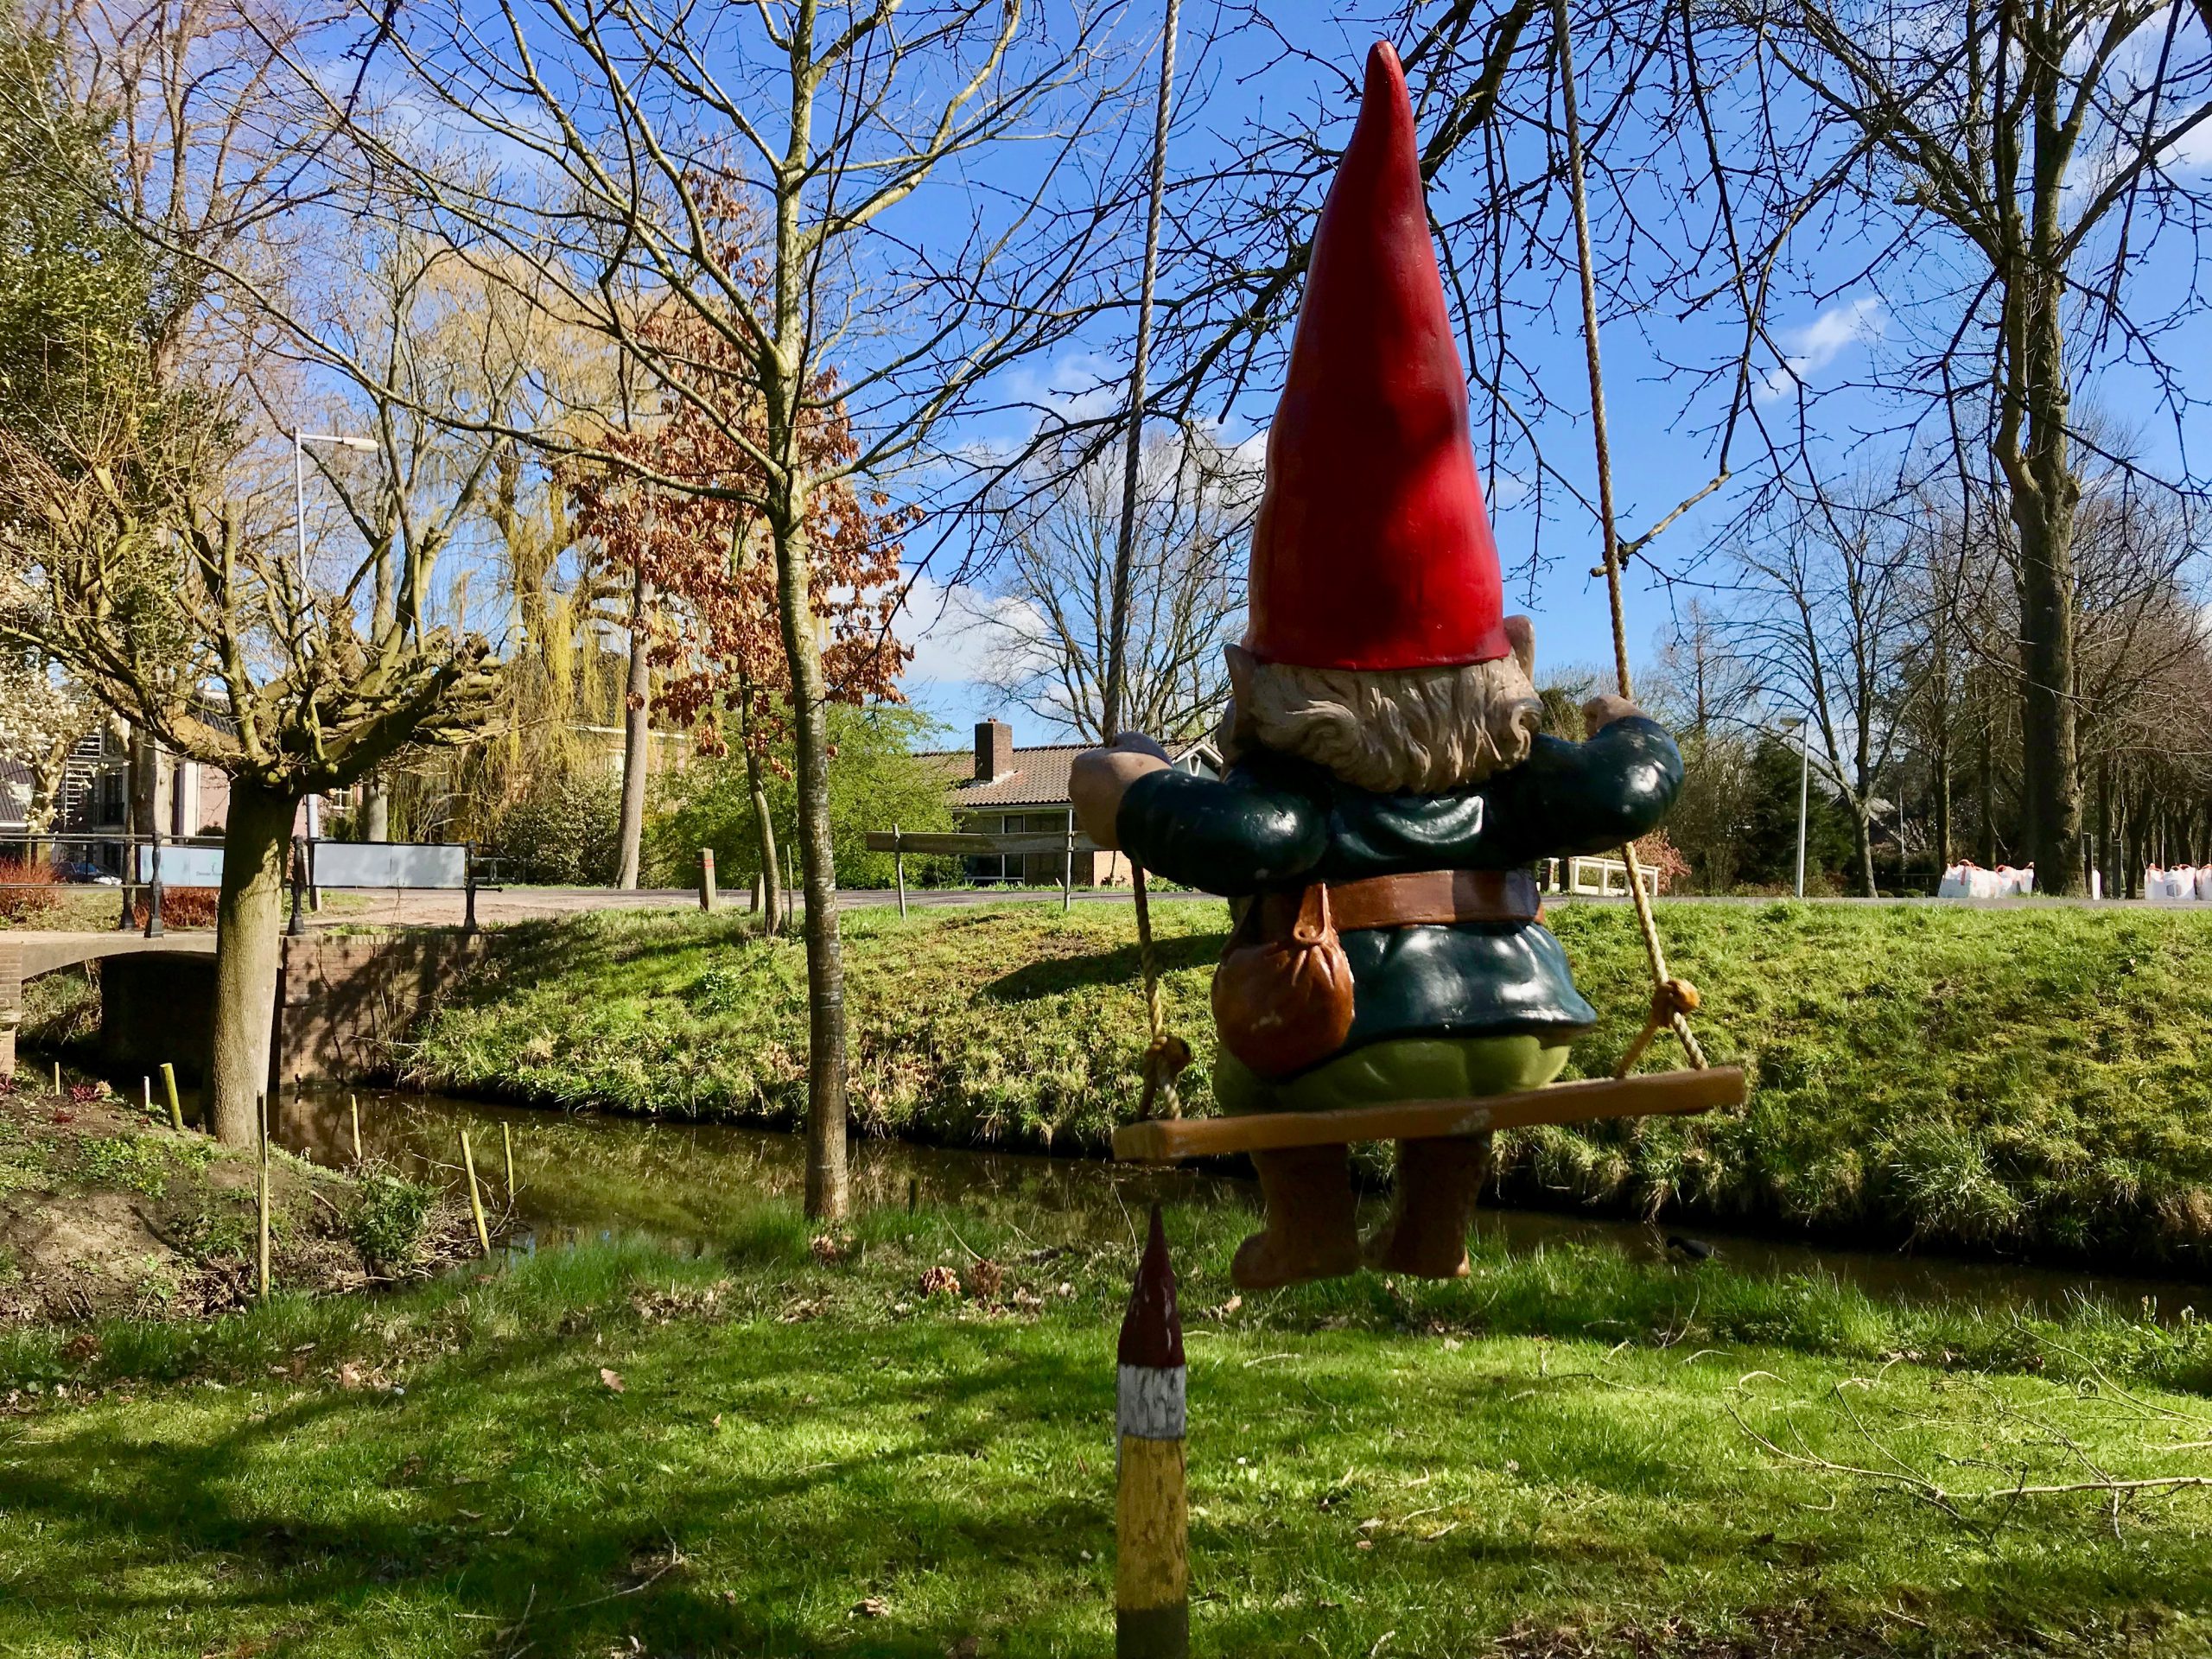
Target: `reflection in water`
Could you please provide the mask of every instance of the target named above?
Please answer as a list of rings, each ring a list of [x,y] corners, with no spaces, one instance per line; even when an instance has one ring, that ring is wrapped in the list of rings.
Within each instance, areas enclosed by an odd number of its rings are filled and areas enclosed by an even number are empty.
[[[428,1096],[359,1094],[364,1152],[410,1174],[446,1183],[460,1179],[459,1129],[467,1128],[491,1203],[507,1202],[503,1127],[512,1138],[518,1237],[525,1250],[618,1234],[643,1234],[686,1253],[718,1249],[759,1199],[804,1195],[804,1139],[794,1135],[730,1125],[566,1114]],[[861,1140],[853,1144],[850,1179],[855,1207],[938,1204],[1018,1224],[1042,1209],[1059,1217],[1059,1236],[1039,1244],[1135,1239],[1135,1220],[1149,1203],[1257,1207],[1251,1182],[1204,1172],[1127,1166],[1086,1160]],[[2056,1313],[2077,1297],[2100,1300],[2139,1314],[2146,1298],[2164,1321],[2208,1294],[2190,1283],[1851,1249],[1712,1233],[1694,1229],[1719,1260],[1743,1273],[1825,1274],[1887,1300],[1965,1303],[1992,1310]],[[1481,1211],[1476,1232],[1516,1253],[1566,1245],[1607,1246],[1638,1261],[1666,1258],[1668,1230],[1630,1222],[1516,1210]],[[352,1119],[345,1090],[315,1090],[273,1107],[272,1134],[279,1144],[328,1166],[351,1162]]]

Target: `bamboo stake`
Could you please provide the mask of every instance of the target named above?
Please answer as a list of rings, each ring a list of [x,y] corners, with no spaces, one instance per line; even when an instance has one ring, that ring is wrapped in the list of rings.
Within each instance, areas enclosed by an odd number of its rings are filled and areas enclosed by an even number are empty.
[[[160,1068],[164,1085],[165,1095],[173,1128],[178,1133],[184,1133],[186,1127],[181,1109],[173,1063],[163,1062]]]
[[[265,1092],[257,1096],[259,1167],[257,1198],[258,1221],[257,1254],[259,1300],[265,1303],[270,1294],[270,1156],[268,1124],[268,1099]]]
[[[364,1158],[357,1094],[349,1094],[349,1104],[353,1154],[357,1165],[362,1162]]]
[[[458,1132],[463,1156],[472,1211],[482,1255],[488,1258],[492,1253],[485,1213],[481,1199],[471,1144],[467,1129],[463,1128]]]
[[[508,1203],[512,1207],[515,1192],[514,1173],[511,1126],[503,1122],[501,1126],[504,1157],[504,1181]]]

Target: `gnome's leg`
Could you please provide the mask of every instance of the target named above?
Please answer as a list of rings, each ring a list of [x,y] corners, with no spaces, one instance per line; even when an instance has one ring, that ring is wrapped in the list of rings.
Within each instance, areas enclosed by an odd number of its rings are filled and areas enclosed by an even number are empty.
[[[1466,1275],[1470,1269],[1465,1244],[1477,1198],[1488,1172],[1492,1137],[1486,1132],[1478,1135],[1399,1142],[1393,1204],[1389,1218],[1368,1248],[1368,1259],[1375,1267],[1417,1277],[1450,1279]]]
[[[1355,1272],[1360,1262],[1346,1147],[1338,1145],[1253,1153],[1265,1205],[1266,1230],[1247,1238],[1234,1255],[1231,1279],[1240,1289],[1256,1290]]]

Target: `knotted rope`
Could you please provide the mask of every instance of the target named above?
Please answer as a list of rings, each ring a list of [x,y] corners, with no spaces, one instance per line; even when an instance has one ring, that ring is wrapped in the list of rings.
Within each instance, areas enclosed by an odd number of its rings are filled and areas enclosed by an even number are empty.
[[[1613,500],[1599,346],[1592,250],[1567,0],[1552,0],[1554,31],[1559,56],[1570,190],[1576,237],[1595,454],[1604,567],[1610,605],[1615,660],[1620,697],[1632,700],[1619,544]],[[1694,987],[1669,975],[1638,856],[1631,843],[1622,848],[1631,896],[1656,988],[1646,1026],[1615,1069],[1614,1077],[1626,1077],[1662,1027],[1671,1027],[1692,1065],[1701,1070],[1708,1064],[1686,1017],[1700,1002]]]

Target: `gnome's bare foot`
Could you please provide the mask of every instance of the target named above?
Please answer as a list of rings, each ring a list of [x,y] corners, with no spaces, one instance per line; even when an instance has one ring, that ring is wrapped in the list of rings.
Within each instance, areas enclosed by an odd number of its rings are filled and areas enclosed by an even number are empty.
[[[1267,1228],[1243,1241],[1230,1265],[1232,1282],[1242,1290],[1268,1289],[1312,1280],[1344,1275],[1358,1270],[1360,1261],[1346,1152],[1341,1146],[1254,1153],[1266,1208]]]
[[[1465,1244],[1474,1205],[1487,1169],[1491,1137],[1484,1136],[1400,1142],[1392,1214],[1365,1249],[1366,1260],[1374,1268],[1415,1277],[1447,1280],[1468,1275],[1471,1268]]]

